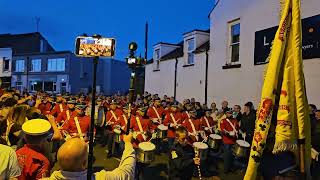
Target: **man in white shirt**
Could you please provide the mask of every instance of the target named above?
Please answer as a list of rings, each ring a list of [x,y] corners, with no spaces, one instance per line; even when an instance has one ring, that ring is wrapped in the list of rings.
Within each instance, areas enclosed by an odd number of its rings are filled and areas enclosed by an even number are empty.
[[[19,178],[17,177],[21,175],[21,170],[18,163],[17,157],[15,152],[11,147],[0,144],[0,178],[1,180],[4,179],[16,180]]]
[[[74,138],[65,142],[60,148],[57,155],[58,163],[61,169],[62,170],[53,172],[49,179],[52,180],[83,180],[87,179],[87,169],[88,154],[87,150],[88,146],[85,142],[78,138]],[[131,143],[132,138],[132,134],[124,135],[123,139],[125,146],[119,167],[111,171],[107,171],[103,170],[94,174],[91,179],[104,180],[129,180],[134,178],[135,166],[136,159],[135,156],[135,152]]]

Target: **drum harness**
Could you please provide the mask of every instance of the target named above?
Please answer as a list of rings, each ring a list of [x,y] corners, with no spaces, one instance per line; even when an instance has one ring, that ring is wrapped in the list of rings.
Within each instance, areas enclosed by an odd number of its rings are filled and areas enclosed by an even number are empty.
[[[136,121],[138,125],[139,130],[144,140],[146,141],[146,138],[144,134],[142,133],[144,132],[142,127],[141,122],[139,118],[140,117],[136,117]]]
[[[235,127],[231,121],[227,118],[226,117],[226,121],[230,124],[233,129],[233,133],[234,131],[236,136],[238,139],[237,130],[235,128]]]

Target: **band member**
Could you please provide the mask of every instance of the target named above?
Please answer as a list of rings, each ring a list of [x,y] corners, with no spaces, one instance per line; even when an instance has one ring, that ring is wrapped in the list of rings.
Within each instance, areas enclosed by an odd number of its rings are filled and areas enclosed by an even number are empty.
[[[45,115],[50,114],[51,108],[52,110],[52,105],[50,101],[49,103],[49,97],[44,97],[41,103],[38,107],[38,108],[41,112],[41,113]]]
[[[169,180],[191,180],[195,169],[195,165],[199,166],[200,164],[200,158],[195,158],[195,155],[194,148],[189,144],[187,139],[188,133],[187,129],[181,126],[176,129],[176,140],[173,146],[170,151],[169,164]]]
[[[224,161],[224,171],[225,173],[229,173],[232,169],[231,170],[232,167],[234,158],[232,154],[232,147],[235,143],[238,137],[239,125],[237,120],[233,118],[232,113],[234,113],[230,110],[227,110],[226,113],[226,118],[221,120],[221,125],[220,123],[222,138],[224,146],[224,153],[223,157]]]
[[[137,112],[136,116],[131,116],[131,121],[130,128],[132,129],[133,133],[134,142],[133,144],[135,148],[137,148],[139,143],[142,142],[148,141],[151,137],[151,134],[154,133],[154,129],[151,122],[147,116],[146,117],[147,109],[146,107],[141,107],[137,109]]]
[[[61,95],[58,95],[56,101],[56,103],[50,114],[54,116],[55,117],[56,117],[66,109],[67,109],[67,104],[66,106],[65,101]]]
[[[167,136],[168,138],[169,148],[171,148],[173,144],[174,140],[176,137],[176,136],[175,132],[178,127],[181,126],[182,122],[182,114],[179,110],[178,112],[178,105],[174,104],[175,105],[172,105],[170,109],[170,113],[169,113],[165,116],[164,125],[169,127],[168,128]]]
[[[199,131],[203,130],[202,129],[201,126],[201,122],[198,118],[195,110],[189,112],[190,114],[190,118],[184,121],[185,122],[181,125],[183,126],[187,129],[188,133],[188,139],[190,144],[192,144],[194,142],[200,141],[200,136]]]
[[[75,106],[75,110],[76,114],[72,116],[68,122],[64,123],[63,127],[62,125],[62,130],[64,130],[72,137],[80,137],[78,138],[85,140],[83,141],[88,141],[88,133],[90,129],[90,117],[85,115],[85,111],[86,105],[82,104],[78,104]]]
[[[21,176],[17,179],[23,180],[34,179],[40,179],[44,177],[48,177],[50,169],[50,162],[44,154],[46,145],[48,147],[47,141],[48,133],[51,128],[50,123],[46,120],[42,120],[36,119],[38,120],[32,120],[25,122],[22,126],[22,130],[26,136],[24,138],[27,144],[26,144],[16,152],[19,165],[22,170]]]
[[[56,123],[59,124],[61,124],[68,121],[69,120],[71,116],[75,115],[76,111],[75,113],[75,107],[76,101],[71,99],[72,100],[67,101],[67,106],[64,110],[64,111],[59,114],[56,119]]]
[[[161,102],[159,98],[157,98],[156,100],[155,98],[154,105],[149,108],[147,112],[147,116],[151,119],[155,126],[160,125],[158,124],[162,124],[162,120],[164,113],[164,109],[161,105]]]
[[[110,105],[110,109],[111,110],[107,111],[105,120],[101,125],[106,127],[105,131],[106,142],[104,142],[107,146],[107,156],[110,157],[112,156],[113,137],[115,123],[117,122],[122,113],[121,109],[119,109],[116,101],[112,101]]]
[[[206,136],[210,136],[209,135],[214,133],[215,129],[216,122],[215,122],[211,116],[211,109],[209,109],[205,111],[205,117],[204,115],[201,119],[201,123],[202,127],[204,127],[205,132]]]

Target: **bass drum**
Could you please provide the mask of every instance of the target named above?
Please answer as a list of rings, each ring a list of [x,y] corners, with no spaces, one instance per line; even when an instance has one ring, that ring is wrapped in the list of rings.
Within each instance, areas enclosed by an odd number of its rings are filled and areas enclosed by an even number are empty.
[[[156,147],[153,143],[149,142],[143,142],[138,145],[139,147],[137,153],[137,161],[145,164],[149,164],[154,161],[155,155],[155,151]]]

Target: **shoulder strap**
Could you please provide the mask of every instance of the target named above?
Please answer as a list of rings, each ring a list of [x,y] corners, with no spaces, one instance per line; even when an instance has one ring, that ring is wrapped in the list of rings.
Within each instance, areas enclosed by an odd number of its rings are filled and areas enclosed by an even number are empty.
[[[170,113],[170,114],[171,118],[173,121],[176,126],[177,124],[176,120],[172,113]]]
[[[80,137],[80,139],[84,140],[83,139],[83,136],[80,126],[79,122],[78,117],[75,116],[74,119],[78,133]]]
[[[155,112],[157,116],[157,118],[161,119],[157,110],[154,106],[152,107]]]
[[[112,111],[114,110],[110,110],[110,111],[112,115],[116,122],[118,119],[114,112]],[[111,119],[110,118],[110,120],[111,120]]]
[[[236,131],[236,129],[232,122],[227,118],[226,119],[226,120],[230,125],[233,129],[233,131],[237,132]]]
[[[139,129],[140,132],[143,133],[143,130],[140,119],[138,119],[140,118],[136,116],[136,119]]]
[[[197,134],[197,132],[193,123],[191,119],[188,119],[189,122],[192,128],[193,132],[193,133],[195,136],[198,141],[198,137],[196,136]]]
[[[63,108],[62,104],[59,104],[60,112],[63,112]]]
[[[208,128],[211,128],[208,120],[207,117],[204,116],[204,118],[206,122]],[[212,130],[210,129],[211,134],[212,132]]]

